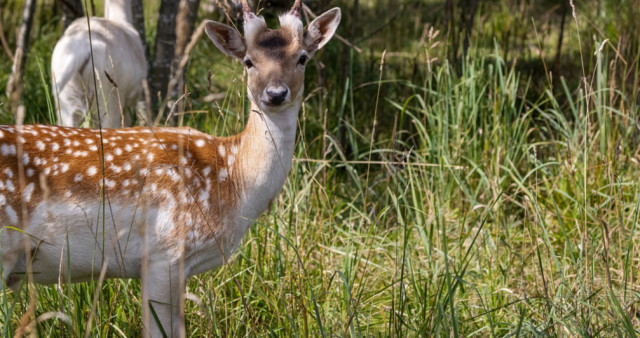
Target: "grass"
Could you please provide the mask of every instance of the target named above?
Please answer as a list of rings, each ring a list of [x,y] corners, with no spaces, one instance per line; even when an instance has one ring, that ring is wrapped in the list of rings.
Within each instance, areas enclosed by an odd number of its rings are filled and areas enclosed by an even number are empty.
[[[233,264],[188,280],[187,320],[189,336],[238,336],[261,335],[286,336],[636,336],[639,332],[640,272],[638,215],[640,211],[638,110],[634,85],[620,80],[621,73],[632,74],[632,59],[622,60],[612,48],[620,44],[577,43],[582,17],[580,11],[565,33],[579,55],[580,50],[589,59],[576,64],[581,71],[551,80],[526,73],[517,60],[506,60],[500,43],[478,42],[458,65],[447,62],[448,44],[436,36],[422,45],[411,45],[408,52],[416,52],[417,72],[409,75],[400,56],[389,55],[380,71],[382,48],[369,55],[358,55],[334,41],[308,69],[307,90],[309,96],[300,115],[297,148],[289,179],[271,211],[252,227],[234,257]],[[24,285],[22,292],[0,291],[0,327],[5,337],[39,317],[39,323],[28,328],[43,336],[139,336],[141,323],[139,282],[134,280],[110,280],[99,286],[96,282],[56,286]],[[185,114],[182,123],[223,136],[240,131],[244,122],[242,68],[225,59],[203,40],[194,52],[188,74],[191,91],[188,107],[201,113]],[[225,92],[225,99],[208,103],[201,99],[208,94],[205,73],[211,68],[213,92]],[[46,90],[48,69],[28,72],[43,75],[24,95]],[[47,121],[47,106],[39,100],[42,110],[29,110],[30,121]],[[43,66],[48,62],[47,47],[33,52]],[[53,37],[37,42],[43,46],[55,44]],[[34,305],[34,317],[21,317]],[[385,44],[377,35],[372,48]],[[362,37],[377,28],[366,26]]]

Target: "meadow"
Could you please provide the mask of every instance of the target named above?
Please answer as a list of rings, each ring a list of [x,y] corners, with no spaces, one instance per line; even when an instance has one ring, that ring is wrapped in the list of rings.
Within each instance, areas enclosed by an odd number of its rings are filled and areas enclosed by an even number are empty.
[[[640,209],[640,116],[638,112],[640,4],[637,0],[585,2],[486,1],[473,8],[474,1],[396,0],[320,0],[307,2],[317,12],[339,5],[345,14],[338,33],[357,48],[334,39],[308,66],[305,95],[292,170],[278,199],[250,230],[228,266],[189,279],[186,311],[189,337],[231,336],[636,336],[640,331],[640,231],[637,226]],[[139,280],[108,280],[69,285],[24,285],[19,293],[0,287],[0,333],[6,337],[18,332],[46,336],[139,336],[141,324]],[[248,113],[242,65],[221,54],[205,37],[195,45],[186,73],[187,95],[181,96],[182,109],[175,111],[177,123],[221,136],[241,132]],[[25,123],[54,123],[50,93],[49,61],[62,27],[51,0],[39,3],[25,74]],[[4,33],[12,44],[19,19],[22,1],[4,1],[2,16]],[[0,57],[0,87],[3,93],[11,70],[11,60],[3,53]],[[154,2],[145,8],[148,42],[155,35]],[[6,97],[0,96],[0,123],[14,123]],[[199,18],[220,19],[220,14],[200,10]]]

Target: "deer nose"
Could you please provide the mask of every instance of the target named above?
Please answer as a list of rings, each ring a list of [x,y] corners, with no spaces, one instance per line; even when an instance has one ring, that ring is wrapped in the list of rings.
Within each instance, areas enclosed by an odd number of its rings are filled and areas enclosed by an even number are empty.
[[[274,86],[270,86],[266,89],[266,93],[268,98],[269,103],[276,105],[278,105],[284,102],[289,92],[288,88],[286,86],[278,85],[272,85]]]

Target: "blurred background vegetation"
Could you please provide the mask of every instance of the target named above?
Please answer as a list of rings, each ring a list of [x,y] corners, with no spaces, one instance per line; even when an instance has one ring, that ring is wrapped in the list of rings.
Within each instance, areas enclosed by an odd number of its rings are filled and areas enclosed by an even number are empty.
[[[187,304],[190,336],[290,335],[415,336],[438,335],[516,336],[520,335],[635,336],[640,326],[640,238],[637,229],[640,164],[638,97],[640,50],[640,0],[555,1],[511,0],[309,0],[304,3],[317,14],[337,5],[344,15],[338,33],[347,43],[335,39],[307,66],[306,97],[300,116],[300,136],[291,176],[273,210],[250,231],[232,266],[193,278],[188,289],[198,300]],[[183,89],[168,102],[182,102],[171,124],[188,125],[212,134],[227,135],[242,130],[246,116],[242,65],[221,54],[205,37],[200,39],[191,53]],[[134,281],[111,281],[100,289],[89,283],[58,289],[39,286],[38,314],[58,311],[69,317],[43,320],[35,329],[39,334],[76,335],[91,327],[93,335],[139,335],[139,285]],[[61,12],[55,1],[38,1],[25,70],[23,99],[27,123],[51,123],[49,63],[52,49],[62,32]],[[14,47],[24,1],[0,0],[2,29],[8,46],[0,56],[0,92],[4,93],[12,65],[8,53]],[[27,295],[8,292],[1,299],[5,336],[15,331],[29,303]],[[215,1],[201,0],[197,22],[207,18],[240,25],[236,14],[221,10]],[[153,52],[159,1],[144,1],[146,41]],[[281,0],[258,1],[258,7],[272,25],[284,7]],[[0,123],[14,122],[7,96],[0,96]],[[89,321],[93,293],[102,300]],[[95,1],[89,8],[100,16],[102,3]]]

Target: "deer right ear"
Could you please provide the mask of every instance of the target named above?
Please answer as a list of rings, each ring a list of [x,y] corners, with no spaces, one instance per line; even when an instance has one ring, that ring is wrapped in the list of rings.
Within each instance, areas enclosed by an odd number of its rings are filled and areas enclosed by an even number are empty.
[[[341,20],[341,12],[339,8],[333,8],[319,16],[310,23],[308,28],[304,35],[304,43],[308,53],[312,54],[325,45],[333,36]]]
[[[246,51],[246,46],[243,38],[238,31],[226,25],[214,21],[208,20],[205,25],[205,31],[207,35],[219,50],[225,54],[238,59],[242,61],[244,59]]]

